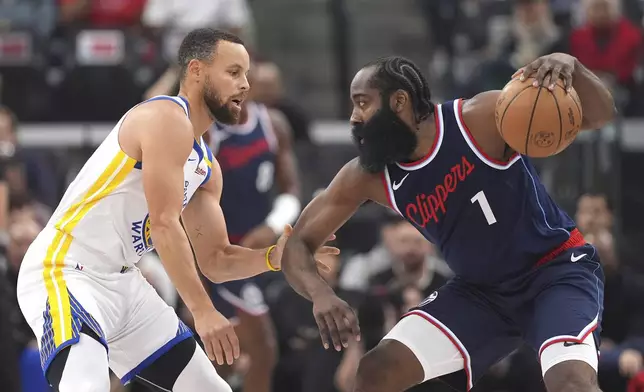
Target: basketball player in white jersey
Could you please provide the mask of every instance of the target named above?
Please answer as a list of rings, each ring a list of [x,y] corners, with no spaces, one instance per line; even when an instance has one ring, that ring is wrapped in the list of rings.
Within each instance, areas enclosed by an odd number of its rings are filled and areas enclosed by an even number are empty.
[[[279,269],[282,250],[290,229],[270,248],[255,250],[230,245],[219,201],[222,189],[221,170],[201,136],[214,120],[235,124],[249,88],[246,76],[249,66],[248,54],[241,40],[236,36],[212,29],[198,29],[188,34],[179,48],[179,62],[182,69],[181,89],[177,97],[164,96],[156,97],[136,106],[125,115],[90,158],[68,189],[50,221],[30,247],[22,264],[17,288],[20,307],[38,340],[45,377],[55,390],[63,392],[108,392],[110,388],[108,367],[125,383],[135,380],[158,392],[231,391],[230,387],[219,377],[208,359],[230,363],[240,355],[238,341],[228,320],[216,311],[200,280],[195,263],[208,279],[219,282],[250,277],[266,271]],[[208,356],[196,343],[191,332],[145,280],[136,266],[142,255],[152,249],[154,243],[167,272],[193,317]],[[320,251],[335,253],[337,249],[325,248]]]

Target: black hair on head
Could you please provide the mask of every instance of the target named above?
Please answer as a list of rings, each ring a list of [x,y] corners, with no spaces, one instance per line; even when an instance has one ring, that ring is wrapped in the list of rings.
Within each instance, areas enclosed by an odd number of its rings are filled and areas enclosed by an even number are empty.
[[[378,89],[381,93],[383,99],[388,98],[390,94],[399,89],[406,91],[410,95],[412,102],[416,121],[420,122],[428,118],[434,111],[434,105],[431,100],[431,94],[428,83],[419,68],[410,60],[400,56],[390,56],[381,58],[369,63],[364,67],[376,67],[375,72],[370,81],[371,86]]]
[[[192,31],[185,36],[179,48],[178,55],[178,64],[181,69],[181,79],[185,77],[189,62],[194,59],[202,61],[211,61],[217,45],[221,41],[226,41],[238,44],[244,45],[244,42],[237,35],[221,30],[209,28],[200,28]]]
[[[612,200],[606,192],[599,191],[599,190],[592,189],[580,195],[577,200],[579,203],[579,200],[585,197],[600,198],[604,200],[606,204],[606,206],[609,212],[613,212],[614,210],[613,211],[614,206]]]

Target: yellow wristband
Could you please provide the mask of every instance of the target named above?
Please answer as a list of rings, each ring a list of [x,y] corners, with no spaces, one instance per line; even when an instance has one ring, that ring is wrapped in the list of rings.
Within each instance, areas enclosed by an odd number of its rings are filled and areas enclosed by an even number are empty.
[[[272,245],[267,249],[265,257],[267,266],[270,271],[279,271],[282,269],[278,268],[275,268],[270,262],[269,258],[270,254],[276,247],[276,245]]]

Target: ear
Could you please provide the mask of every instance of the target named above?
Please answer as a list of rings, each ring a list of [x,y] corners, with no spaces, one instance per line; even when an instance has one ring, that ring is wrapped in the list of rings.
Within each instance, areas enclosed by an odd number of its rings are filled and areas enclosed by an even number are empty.
[[[401,113],[407,104],[410,100],[409,94],[405,91],[400,89],[392,93],[390,97],[390,106],[392,110],[396,113]]]
[[[198,82],[202,72],[202,70],[201,63],[197,60],[195,59],[191,59],[188,65],[188,73],[192,74],[193,76],[197,78]]]

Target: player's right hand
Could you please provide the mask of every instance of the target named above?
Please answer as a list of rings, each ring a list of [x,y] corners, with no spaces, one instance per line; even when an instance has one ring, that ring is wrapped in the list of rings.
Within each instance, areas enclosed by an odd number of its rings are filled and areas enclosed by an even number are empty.
[[[197,313],[193,314],[195,328],[203,343],[206,353],[211,361],[216,361],[220,365],[226,364],[232,365],[234,360],[239,358],[240,352],[239,341],[235,333],[233,325],[220,313],[213,309],[202,313]]]
[[[330,293],[320,296],[312,298],[313,302],[313,311],[320,333],[323,344],[326,350],[330,347],[329,338],[330,338],[336,351],[341,351],[342,347],[347,348],[350,340],[353,337],[356,341],[360,341],[360,331],[357,318],[355,312],[350,306],[331,291]]]

